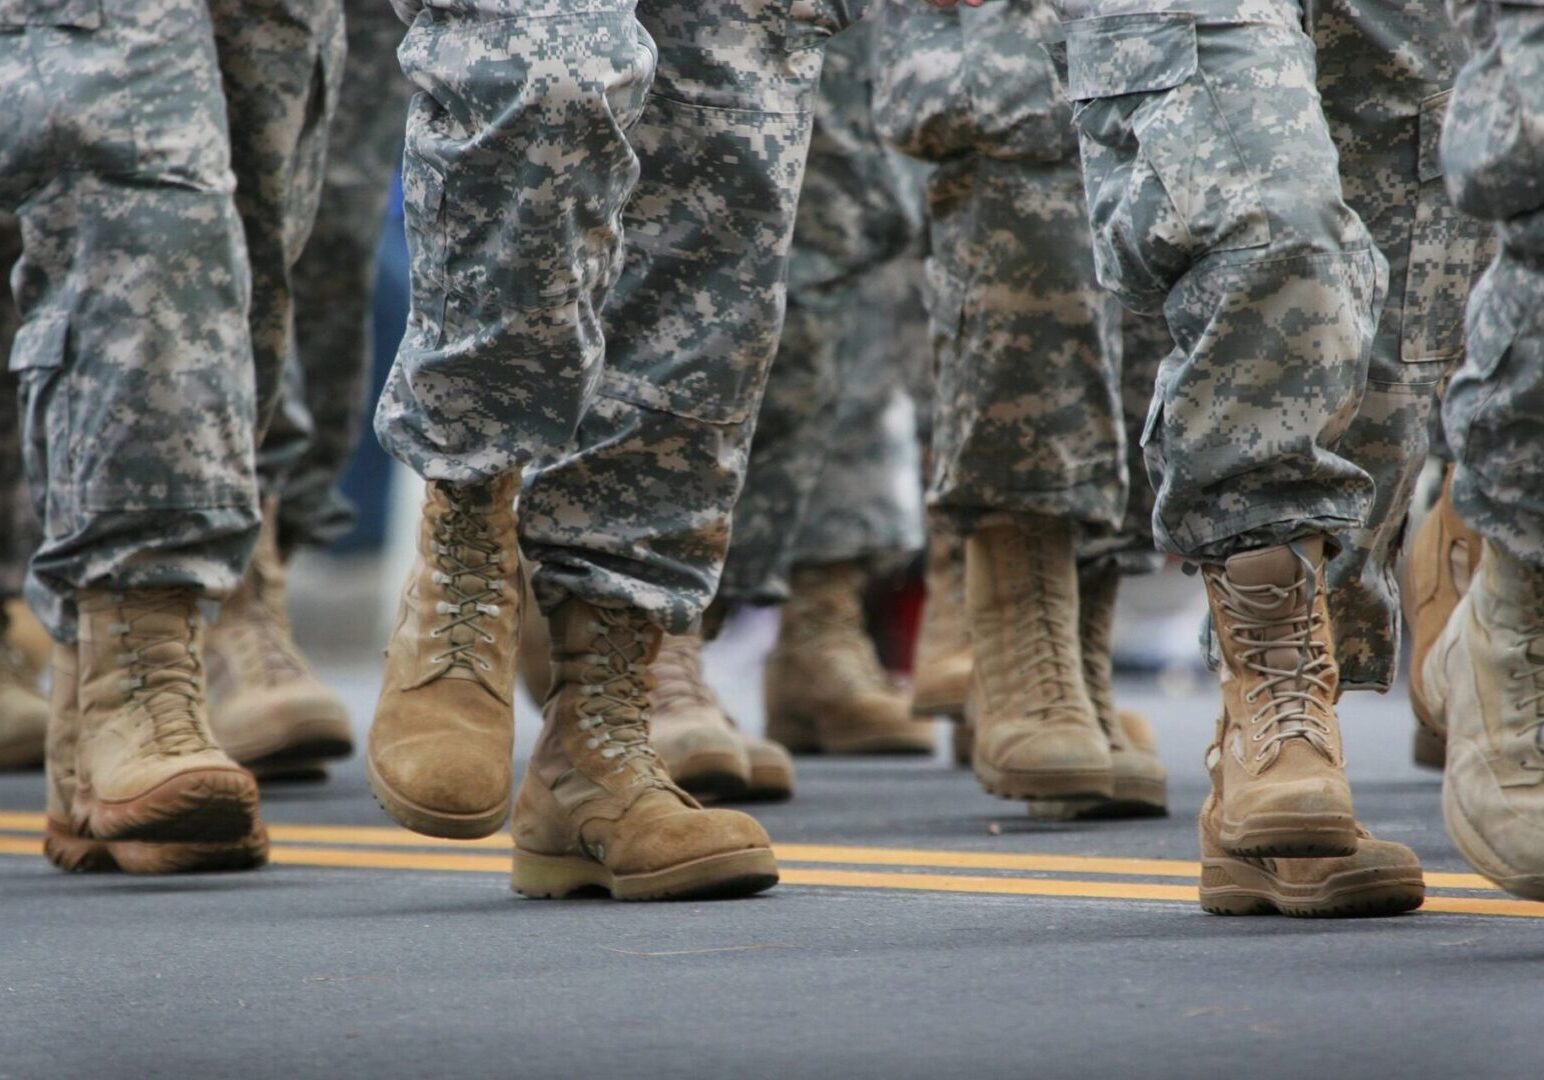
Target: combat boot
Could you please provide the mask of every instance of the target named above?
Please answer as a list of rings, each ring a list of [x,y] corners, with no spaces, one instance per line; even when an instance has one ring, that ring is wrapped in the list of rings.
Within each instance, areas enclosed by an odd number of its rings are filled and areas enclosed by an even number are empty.
[[[1203,568],[1213,628],[1221,649],[1223,712],[1216,744],[1220,749],[1217,840],[1230,855],[1264,857],[1330,857],[1352,855],[1357,849],[1358,839],[1335,705],[1338,694],[1338,672],[1326,600],[1324,538],[1318,536],[1242,553]]]
[[[768,737],[796,753],[870,754],[931,754],[935,743],[931,726],[913,720],[909,697],[897,688],[882,667],[864,624],[861,593],[866,574],[856,561],[795,567],[792,576],[790,601],[783,607],[779,636],[765,663],[764,682]]]
[[[236,592],[222,606],[219,618],[208,634],[211,706],[210,723],[219,744],[232,757],[261,776],[291,775],[302,769],[313,769],[324,760],[349,757],[353,751],[353,734],[344,702],[318,679],[296,647],[288,614],[285,570],[277,545],[275,503],[267,507],[253,560]]]
[[[550,641],[546,620],[538,606],[531,583],[537,569],[535,565],[526,565],[523,572],[524,586],[522,594],[518,674],[528,693],[539,707],[544,703],[551,684],[550,655]]]
[[[234,842],[250,836],[258,824],[258,789],[254,777],[217,747],[208,724],[197,595],[189,589],[158,588],[116,591],[86,590],[78,594],[80,640],[77,647],[80,732],[76,750],[76,785],[71,816],[75,832],[103,840]]]
[[[1428,704],[1424,684],[1424,661],[1471,582],[1482,553],[1482,538],[1457,515],[1451,502],[1452,466],[1447,467],[1439,496],[1414,535],[1406,561],[1402,600],[1412,644],[1409,672],[1409,691],[1416,722],[1412,755],[1418,764],[1441,769],[1445,761],[1446,734]]]
[[[750,769],[748,785],[740,801],[785,801],[793,796],[795,780],[793,760],[787,749],[773,740],[744,736]]]
[[[24,651],[13,642],[11,620],[5,609],[0,609],[0,769],[18,769],[33,768],[43,761],[49,707],[38,688],[38,671]]]
[[[676,783],[695,796],[730,799],[744,795],[749,786],[751,765],[743,737],[728,721],[715,695],[705,683],[701,663],[701,638],[695,634],[665,635],[653,664],[654,686],[650,693],[651,741]]]
[[[673,781],[649,741],[651,669],[660,645],[661,632],[637,609],[604,609],[569,598],[550,617],[555,685],[546,702],[543,730],[517,797],[512,829],[514,840],[512,888],[529,897],[554,898],[599,889],[618,899],[647,900],[748,895],[772,887],[779,877],[766,833],[755,820],[734,810],[705,809]]]
[[[246,839],[226,843],[119,841],[103,841],[84,835],[72,820],[71,810],[76,790],[76,754],[80,731],[77,648],[74,644],[55,644],[52,653],[52,695],[45,770],[46,810],[44,854],[54,866],[69,872],[100,872],[120,870],[131,874],[157,874],[255,869],[267,863],[269,847],[266,828],[259,819]]]
[[[1080,644],[1084,683],[1110,750],[1113,791],[1111,801],[1099,805],[1096,812],[1103,817],[1163,816],[1167,814],[1166,770],[1159,760],[1151,727],[1143,715],[1116,707],[1113,692],[1113,623],[1120,577],[1119,567],[1109,560],[1099,567],[1086,569],[1080,576],[1079,609]]]
[[[1544,569],[1527,565],[1487,540],[1473,583],[1428,654],[1424,666],[1424,684],[1431,717],[1448,732],[1443,791],[1444,816],[1451,839],[1473,867],[1505,890],[1526,898],[1544,900],[1544,672]]]
[[[1226,781],[1220,776],[1221,750],[1215,744],[1208,750],[1208,764],[1213,777],[1213,791],[1207,798],[1198,819],[1202,864],[1199,898],[1204,911],[1221,915],[1278,914],[1295,917],[1345,917],[1393,915],[1420,907],[1425,891],[1422,869],[1415,854],[1402,844],[1378,840],[1359,825],[1355,827],[1359,845],[1352,855],[1327,858],[1246,857],[1229,854],[1220,838],[1220,794]]]
[[[1065,521],[1040,516],[1023,522],[988,525],[970,536],[966,545],[967,599],[975,660],[967,712],[973,731],[972,764],[985,790],[1003,797],[1036,800],[1108,800],[1114,793],[1109,744],[1085,687],[1079,639],[1078,587],[1071,524]]]
[[[957,531],[936,523],[929,536],[925,606],[915,654],[912,711],[919,717],[941,716],[962,723],[971,674],[972,654],[969,639],[965,592],[964,543]]]
[[[383,687],[368,741],[367,772],[374,795],[389,815],[411,830],[436,837],[468,839],[492,835],[509,817],[514,731],[513,700],[522,596],[515,508],[521,478],[516,472],[483,484],[459,486],[428,482],[420,523],[416,559],[402,591],[397,623],[389,643]]]

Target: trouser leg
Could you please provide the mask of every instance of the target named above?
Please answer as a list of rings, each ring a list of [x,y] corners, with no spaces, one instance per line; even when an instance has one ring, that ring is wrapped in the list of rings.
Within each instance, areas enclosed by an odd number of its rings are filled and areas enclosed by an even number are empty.
[[[337,109],[329,129],[326,169],[314,229],[294,272],[295,312],[295,354],[302,377],[297,382],[312,429],[296,461],[283,482],[279,507],[280,546],[287,551],[298,545],[326,545],[346,532],[353,523],[353,508],[339,491],[339,481],[359,440],[373,355],[371,308],[377,249],[393,174],[402,159],[403,120],[413,88],[398,68],[395,51],[404,29],[388,5],[372,0],[345,0],[348,49]],[[276,445],[286,408],[282,405],[264,443]]]
[[[734,504],[743,481],[754,418],[782,322],[786,265],[824,39],[847,22],[855,5],[830,2],[800,5],[751,0],[708,7],[680,0],[640,2],[638,16],[660,49],[656,91],[629,138],[641,161],[641,180],[626,212],[628,260],[605,312],[608,357],[596,404],[583,418],[572,444],[526,487],[522,540],[541,565],[533,584],[544,611],[569,594],[602,606],[635,605],[673,633],[687,629],[716,593]]]

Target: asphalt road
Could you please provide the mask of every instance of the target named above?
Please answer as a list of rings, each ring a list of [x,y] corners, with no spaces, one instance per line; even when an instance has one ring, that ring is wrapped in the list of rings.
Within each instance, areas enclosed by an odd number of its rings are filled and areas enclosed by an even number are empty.
[[[1172,776],[1172,817],[1131,823],[1036,824],[1016,805],[984,796],[968,774],[939,761],[801,760],[796,800],[758,811],[779,846],[785,882],[765,896],[734,902],[652,905],[521,900],[508,891],[503,838],[472,845],[429,842],[391,827],[369,797],[358,760],[340,766],[328,784],[273,786],[265,793],[277,864],[254,874],[158,879],[59,875],[36,855],[41,776],[0,777],[0,1077],[769,1077],[1522,1077],[1540,1072],[1539,986],[1544,985],[1544,906],[1512,902],[1473,879],[1441,831],[1438,778],[1410,765],[1403,697],[1353,699],[1343,711],[1359,814],[1377,834],[1413,845],[1429,869],[1429,910],[1393,919],[1339,922],[1207,917],[1194,903],[1194,814],[1204,794],[1200,757],[1214,714],[1208,691],[1123,682],[1121,700],[1154,716]],[[754,662],[732,645],[717,654],[712,673],[746,723],[755,727]],[[325,668],[364,724],[373,702],[376,671],[366,658]]]

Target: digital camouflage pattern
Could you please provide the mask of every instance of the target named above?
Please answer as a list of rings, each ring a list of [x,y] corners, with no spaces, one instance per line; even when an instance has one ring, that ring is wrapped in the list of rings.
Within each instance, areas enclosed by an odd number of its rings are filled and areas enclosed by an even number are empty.
[[[720,3],[462,0],[453,7],[426,6],[417,13],[398,54],[404,71],[419,88],[408,113],[404,183],[413,295],[409,326],[375,420],[382,445],[426,478],[478,481],[536,461],[521,501],[522,546],[540,565],[533,584],[544,611],[571,595],[601,606],[635,606],[672,632],[686,632],[715,593],[758,404],[781,324],[784,274],[824,40],[857,16],[856,5],[835,0],[726,0]]]
[[[1163,366],[1148,425],[1147,466],[1158,491],[1154,531],[1162,548],[1202,561],[1320,531],[1338,535],[1344,548],[1330,573],[1343,686],[1387,687],[1398,655],[1398,624],[1391,562],[1416,472],[1424,458],[1429,405],[1442,374],[1462,357],[1461,307],[1484,239],[1446,203],[1434,148],[1457,51],[1436,7],[1385,0],[1331,0],[1306,11],[1286,0],[1057,0],[1066,23],[1069,93],[1074,97],[1100,280],[1136,310],[1164,314],[1178,349]]]
[[[1457,466],[1451,491],[1455,507],[1464,519],[1510,555],[1536,567],[1544,567],[1544,345],[1544,165],[1544,3],[1539,0],[1454,0],[1449,9],[1474,49],[1459,75],[1440,146],[1452,197],[1459,210],[1494,223],[1500,251],[1475,290],[1468,311],[1469,356],[1449,388],[1442,412]]]
[[[328,136],[326,165],[315,226],[294,272],[295,346],[283,391],[288,396],[275,416],[259,452],[259,469],[264,478],[278,472],[280,545],[286,552],[300,545],[326,545],[345,533],[353,523],[353,509],[337,486],[359,440],[373,356],[371,316],[377,248],[393,175],[401,161],[404,118],[413,87],[403,76],[395,56],[403,28],[391,8],[377,0],[344,0],[348,48],[337,107]]]
[[[734,511],[732,538],[718,595],[733,601],[772,603],[787,599],[790,572],[795,562],[886,561],[920,548],[920,492],[915,431],[887,431],[886,413],[914,366],[930,366],[925,324],[919,313],[920,168],[885,149],[873,125],[872,21],[864,21],[830,42],[814,111],[814,126],[792,242],[786,319],[757,419],[745,485]]]
[[[229,124],[232,166],[236,177],[236,202],[245,230],[252,281],[250,329],[256,380],[260,481],[270,488],[289,464],[270,451],[264,437],[281,397],[281,383],[295,337],[293,270],[307,244],[317,212],[327,155],[328,127],[337,104],[346,50],[342,0],[208,0],[214,25]]]
[[[12,276],[22,320],[9,359],[21,380],[22,446],[44,537],[33,560],[29,599],[57,636],[70,633],[69,598],[76,587],[94,584],[235,586],[256,531],[258,516],[253,471],[254,386],[246,318],[249,284],[242,227],[234,205],[225,110],[210,12],[203,2],[171,0],[150,4],[94,0],[90,3],[7,3],[0,15],[0,112],[11,119],[0,129],[0,201],[20,219],[25,251]],[[64,99],[75,104],[67,111],[46,105]]]
[[[192,585],[218,596],[236,584],[250,552],[258,523],[253,451],[262,398],[255,375],[249,305],[257,335],[272,344],[274,324],[288,325],[287,297],[251,301],[253,266],[264,289],[274,282],[274,268],[303,244],[322,145],[313,137],[331,105],[323,56],[342,28],[327,4],[165,1],[135,5],[118,0],[12,0],[0,7],[0,109],[17,120],[0,133],[0,199],[20,220],[25,250],[13,277],[23,321],[11,350],[11,368],[21,376],[23,454],[44,533],[31,567],[28,597],[57,637],[72,634],[72,593],[79,587]],[[242,127],[233,141],[227,118]],[[45,105],[70,100],[70,111]]]
[[[1145,418],[1157,364],[1169,347],[1165,340],[1134,338],[1131,369],[1123,371],[1121,307],[1096,282],[1070,105],[1049,51],[1058,36],[1057,18],[1047,3],[987,3],[978,9],[939,10],[905,0],[889,0],[881,9],[880,115],[883,132],[893,145],[938,163],[927,190],[930,234],[929,289],[938,377],[934,407],[930,504],[966,532],[996,514],[1037,514],[1072,520],[1082,529],[1081,554],[1089,559],[1125,552],[1132,570],[1151,565],[1151,529],[1139,516],[1150,511],[1151,499],[1128,500],[1127,449]]]
[[[18,380],[8,371],[0,372],[0,602],[21,595],[28,561],[39,540],[39,529],[26,484],[19,421]],[[13,216],[0,211],[0,357],[8,357],[21,318],[10,292],[10,272],[21,253],[21,239],[18,224]]]

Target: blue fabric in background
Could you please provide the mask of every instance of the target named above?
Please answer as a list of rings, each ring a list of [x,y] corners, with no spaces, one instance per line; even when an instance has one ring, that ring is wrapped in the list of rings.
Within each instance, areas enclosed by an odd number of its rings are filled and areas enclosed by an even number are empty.
[[[333,544],[333,553],[356,553],[380,550],[385,540],[387,502],[390,490],[391,460],[381,449],[373,434],[372,421],[374,408],[404,332],[408,310],[409,280],[407,255],[403,225],[401,178],[399,173],[393,177],[391,194],[377,253],[377,274],[373,299],[372,325],[374,348],[371,390],[359,447],[342,480],[343,493],[357,506],[357,520],[353,530]]]

